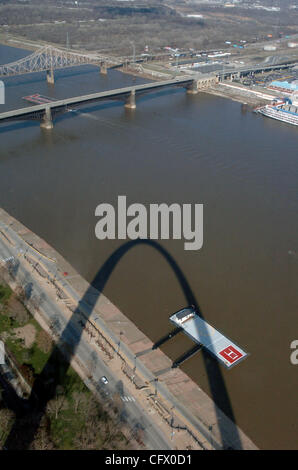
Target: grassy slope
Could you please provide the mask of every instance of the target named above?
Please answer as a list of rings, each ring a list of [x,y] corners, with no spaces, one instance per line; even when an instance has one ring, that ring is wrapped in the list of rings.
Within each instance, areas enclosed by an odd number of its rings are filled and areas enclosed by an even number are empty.
[[[126,440],[121,432],[116,430],[116,425],[98,403],[79,377],[71,367],[60,380],[55,399],[50,403],[47,411],[46,418],[49,423],[48,439],[51,444],[50,448],[63,449],[74,449],[81,445],[80,440],[87,443],[90,448],[116,448]],[[21,323],[15,318],[11,318],[10,301],[15,295],[8,286],[3,283],[0,286],[0,338],[4,336],[6,348],[12,353],[20,366],[25,364],[32,370],[32,377],[41,372],[52,352],[44,352],[38,344],[38,334],[43,331],[40,326],[29,313],[27,321]],[[36,330],[36,338],[31,348],[26,348],[22,340],[14,336],[14,328],[32,324]],[[1,394],[0,396],[0,425],[2,429],[0,433],[0,449],[3,444],[14,419],[6,417],[7,411],[1,407]],[[55,400],[62,404],[56,418]],[[107,428],[114,429],[113,433],[108,432]],[[78,406],[77,397],[80,396],[80,405]],[[91,421],[94,429],[89,429]],[[106,427],[106,423],[111,423],[110,427]]]

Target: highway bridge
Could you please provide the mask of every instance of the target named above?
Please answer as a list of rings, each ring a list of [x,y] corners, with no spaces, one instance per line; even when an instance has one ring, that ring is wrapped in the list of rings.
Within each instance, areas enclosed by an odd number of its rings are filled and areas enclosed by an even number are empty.
[[[229,79],[233,80],[233,79],[242,77],[243,76],[255,73],[260,73],[270,71],[279,70],[283,70],[288,69],[297,65],[297,62],[291,62],[293,63],[277,64],[272,65],[258,64],[250,66],[245,66],[233,69],[226,70],[215,72],[219,80]]]
[[[107,74],[107,69],[119,68],[132,63],[140,63],[148,60],[148,57],[133,57],[132,59],[121,57],[110,57],[100,54],[75,51],[61,48],[57,48],[50,45],[46,45],[27,56],[17,61],[4,65],[0,65],[0,77],[9,77],[23,74],[46,71],[47,82],[54,85],[54,70],[83,65],[93,65],[98,66],[101,74]],[[248,66],[228,68],[225,70],[214,72],[213,76],[220,81],[226,79],[233,80],[252,73],[258,73],[268,71],[287,69],[298,64],[289,62],[284,64],[259,64]]]
[[[62,113],[64,113],[76,107],[98,102],[104,100],[119,100],[124,102],[126,108],[132,109],[136,109],[136,96],[141,95],[168,87],[181,87],[186,88],[187,92],[193,94],[198,93],[200,82],[191,77],[183,77],[164,81],[156,82],[132,86],[84,95],[55,101],[48,103],[26,107],[5,112],[0,114],[0,123],[11,121],[22,120],[37,120],[41,122],[41,127],[48,129],[53,128],[53,118]],[[204,84],[208,82],[204,79]]]

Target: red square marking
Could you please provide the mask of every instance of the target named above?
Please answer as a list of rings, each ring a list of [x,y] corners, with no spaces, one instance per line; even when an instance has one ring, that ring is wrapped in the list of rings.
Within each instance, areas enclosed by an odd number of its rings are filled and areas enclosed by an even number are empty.
[[[218,353],[227,360],[231,364],[235,362],[243,356],[243,354],[232,346],[231,345]]]

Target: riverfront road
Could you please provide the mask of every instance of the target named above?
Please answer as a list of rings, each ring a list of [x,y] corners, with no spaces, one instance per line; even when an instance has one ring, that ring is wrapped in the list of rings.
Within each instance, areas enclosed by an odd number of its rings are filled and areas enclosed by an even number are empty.
[[[36,252],[17,235],[16,232],[6,225],[0,222],[0,231],[8,236],[10,240],[14,243],[14,247],[6,246],[0,238],[0,262],[12,257],[21,260],[24,253],[37,256],[46,268],[51,277],[55,279],[57,284],[61,286],[68,295],[73,301],[75,305],[79,305],[81,310],[92,322],[97,324],[104,337],[109,338],[115,344],[119,344],[119,339],[96,313],[92,312],[92,306],[88,303],[82,300],[80,296],[68,281],[57,273],[57,265],[45,257],[41,258],[41,254]],[[156,378],[122,341],[120,349],[132,367],[136,365],[136,373],[141,375],[145,381],[155,383],[155,388],[156,392],[175,408],[176,412],[191,426],[195,434],[199,433],[213,448],[221,450],[222,446],[215,438],[211,431],[204,423],[194,416],[182,405],[177,400],[162,383],[156,380]],[[149,446],[153,449],[167,449],[171,447],[162,436],[160,430],[156,429],[156,425],[139,409],[137,402],[131,402],[127,404],[127,409],[129,406],[131,422],[138,419],[139,423],[143,423],[146,430]],[[112,377],[111,371],[106,368],[102,362],[97,366],[101,368],[95,372],[96,380],[100,380],[101,376],[105,375],[110,380],[111,395],[115,390],[116,377]],[[84,336],[81,336],[78,349],[76,350],[75,354],[80,360],[89,358],[89,364],[91,351],[89,343],[85,344]],[[57,315],[63,318],[62,312],[57,304],[51,307],[48,305],[54,303],[49,301],[45,306],[48,306],[45,316],[50,320]],[[41,294],[42,285],[34,280],[32,280],[37,297]],[[79,334],[75,330],[77,329],[77,325],[71,323],[71,330],[74,334],[74,338]],[[123,396],[131,394],[123,389]],[[27,278],[26,283],[29,282]]]
[[[44,104],[8,111],[0,114],[0,120],[3,122],[13,120],[18,120],[31,119],[35,120],[42,119],[47,110],[48,115],[48,119],[51,119],[51,113],[67,112],[69,106],[73,107],[88,104],[102,100],[110,100],[117,99],[127,101],[126,106],[133,108],[135,107],[135,95],[138,95],[161,89],[166,87],[177,86],[185,87],[191,89],[196,83],[193,78],[182,77],[174,79],[163,81],[126,87],[117,89],[80,96],[59,100]],[[126,100],[131,100],[132,97],[132,102]]]
[[[31,297],[44,298],[41,309],[48,323],[55,322],[58,326],[60,336],[63,332],[64,339],[68,342],[79,341],[75,351],[75,355],[79,360],[81,364],[88,365],[94,354],[93,348],[80,333],[79,324],[69,321],[55,302],[52,301],[47,292],[42,285],[36,282],[29,269],[25,268],[23,263],[19,263],[16,275],[17,282],[23,285],[28,285],[32,286]],[[147,416],[142,409],[141,405],[136,401],[131,401],[124,404],[123,402],[122,414],[124,413],[127,421],[131,428],[141,427],[144,431],[143,441],[148,448],[154,450],[166,450],[171,449],[171,445],[159,429],[156,423]],[[92,377],[108,398],[112,399],[113,394],[119,393],[119,380],[98,356],[97,361],[94,361],[94,367],[92,371]],[[24,252],[24,247],[18,243],[14,247],[8,246],[0,237],[0,265],[7,260],[15,259],[17,261]],[[100,380],[102,376],[106,376],[109,381],[109,385],[104,385]],[[132,395],[123,385],[122,394],[125,396]],[[59,317],[59,322],[56,321]]]
[[[45,330],[50,330],[47,324],[51,325],[51,331],[56,324],[52,322],[51,311],[44,313],[42,296],[46,295],[55,307],[56,314],[67,319],[67,331],[62,326],[58,333],[59,344],[63,344],[65,337],[70,344],[74,360],[73,366],[83,378],[86,384],[95,394],[107,390],[111,395],[116,389],[116,405],[127,403],[125,407],[135,410],[134,403],[141,409],[137,422],[145,431],[143,442],[151,449],[171,448],[184,449],[189,446],[199,449],[211,449],[234,448],[257,449],[245,434],[219,410],[214,410],[215,404],[199,389],[194,389],[190,396],[188,379],[177,370],[166,379],[158,373],[171,365],[170,359],[163,358],[161,351],[152,351],[150,360],[137,353],[153,345],[107,298],[84,280],[58,253],[32,232],[7,214],[4,210],[0,210],[0,265],[8,262],[13,256],[15,268],[9,264],[9,272],[21,272],[20,267],[30,272],[30,281],[40,294],[33,293],[33,299],[28,305]],[[81,359],[87,359],[77,348],[76,337],[88,347],[88,364],[80,364]],[[94,372],[97,381],[92,381],[94,361],[102,365],[100,372]],[[117,323],[126,323],[128,330],[123,325],[123,340]],[[199,409],[183,398],[187,392],[193,404],[198,403]],[[105,385],[99,380],[104,374],[110,383]],[[157,444],[150,434],[151,430],[157,437]],[[172,430],[182,426],[183,430],[179,433]],[[134,348],[136,340],[140,341],[139,347]],[[7,247],[5,252],[1,253],[1,246]],[[127,334],[131,335],[131,342],[127,341]],[[177,390],[177,382],[181,382],[181,387]],[[131,401],[124,399],[128,396],[132,397]],[[174,381],[175,388],[170,387]],[[142,425],[144,418],[147,424]],[[108,370],[104,368],[106,363]]]
[[[253,73],[260,73],[268,71],[281,70],[288,69],[297,66],[297,62],[291,62],[289,63],[280,64],[272,65],[258,64],[250,66],[244,66],[216,72],[216,74],[218,77],[223,79],[232,75],[237,75],[242,76],[247,75]]]

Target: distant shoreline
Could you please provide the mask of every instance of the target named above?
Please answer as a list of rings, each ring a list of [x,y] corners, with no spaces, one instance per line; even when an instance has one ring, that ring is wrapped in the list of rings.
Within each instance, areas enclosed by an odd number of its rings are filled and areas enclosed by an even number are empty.
[[[225,91],[221,88],[220,90],[218,86],[212,88],[200,91],[201,92],[227,99],[241,104],[246,105],[251,108],[261,105],[266,103],[266,100],[260,98],[252,94],[250,96],[244,95],[237,90],[225,90]],[[21,39],[9,40],[5,40],[2,38],[0,38],[0,45],[23,50],[30,51],[34,51],[39,46],[41,47],[46,45],[47,43],[37,45],[37,46],[27,42],[22,42]],[[139,71],[129,67],[127,68],[119,68],[118,71],[128,75],[144,78],[153,81],[160,80],[162,75],[166,75],[166,70],[165,73],[160,72],[160,77],[158,72],[156,72],[156,75],[150,73],[146,71]],[[11,44],[12,40],[16,42],[13,44]],[[54,45],[57,47],[63,47],[58,45]],[[17,44],[14,44],[19,42],[19,47]],[[169,72],[168,75],[172,75]]]

